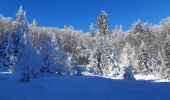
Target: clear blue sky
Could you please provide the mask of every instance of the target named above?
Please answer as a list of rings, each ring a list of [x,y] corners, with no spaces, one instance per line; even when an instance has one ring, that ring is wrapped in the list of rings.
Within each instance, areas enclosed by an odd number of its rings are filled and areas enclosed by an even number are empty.
[[[131,26],[134,21],[141,18],[142,22],[149,22],[154,24],[158,24],[161,19],[165,18],[170,15],[170,0],[0,0],[0,13],[5,16],[9,16],[10,17],[15,18],[15,15],[21,4],[22,4],[25,11],[26,9],[28,21],[31,22],[35,17],[40,25],[47,26],[54,26],[62,28],[65,25],[70,25],[74,26],[75,29],[81,29],[84,31],[88,31],[89,28],[89,24],[92,22],[96,23],[96,19],[99,14],[101,10],[105,10],[109,15],[110,27],[112,30],[115,25],[122,25],[124,30],[128,30]]]

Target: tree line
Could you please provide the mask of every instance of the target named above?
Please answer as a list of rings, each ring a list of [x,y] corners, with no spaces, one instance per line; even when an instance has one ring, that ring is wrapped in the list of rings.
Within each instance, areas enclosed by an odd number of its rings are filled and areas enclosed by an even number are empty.
[[[152,25],[148,23],[143,23],[139,20],[136,21],[128,31],[123,31],[121,26],[115,26],[112,31],[109,25],[108,15],[105,11],[101,11],[101,12],[97,18],[96,24],[91,23],[89,27],[89,32],[84,32],[79,30],[75,30],[72,26],[65,26],[61,29],[54,27],[45,27],[39,26],[35,19],[30,23],[27,22],[26,13],[21,6],[16,15],[16,19],[14,20],[8,17],[0,16],[0,63],[1,67],[5,67],[9,69],[12,73],[19,73],[21,76],[21,81],[29,81],[30,78],[34,78],[46,75],[82,75],[83,73],[87,73],[96,75],[109,76],[122,76],[126,78],[134,79],[133,74],[143,74],[145,75],[152,74],[161,78],[170,79],[170,18],[163,19],[158,25]]]

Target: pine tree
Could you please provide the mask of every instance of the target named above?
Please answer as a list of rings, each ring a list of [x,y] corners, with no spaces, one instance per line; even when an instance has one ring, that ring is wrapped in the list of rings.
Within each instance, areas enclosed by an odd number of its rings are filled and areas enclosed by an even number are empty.
[[[90,37],[94,37],[95,35],[95,34],[94,30],[95,32],[94,25],[95,24],[91,23],[89,28],[90,30],[89,35]]]
[[[26,13],[27,12],[23,11],[22,6],[21,6],[16,15],[17,28],[15,33],[14,36],[14,41],[13,39],[14,45],[14,54],[15,60],[17,63],[15,66],[15,70],[16,68],[19,74],[20,72],[21,78],[20,80],[23,82],[28,82],[31,76],[31,73],[33,73],[33,69],[34,69],[36,65],[33,59],[34,57],[36,60],[36,52],[32,47],[28,34],[28,26],[26,17]]]
[[[20,56],[21,56],[23,47],[24,47],[24,40],[25,42],[24,37],[26,33],[27,35],[28,27],[26,17],[26,15],[25,10],[24,12],[21,5],[20,10],[19,8],[17,15],[16,13],[17,19],[16,18],[17,24],[17,29],[14,35],[14,55],[17,62],[17,58],[18,60]]]
[[[57,72],[60,76],[64,71],[67,72],[63,69],[66,68],[67,68],[66,65],[67,54],[63,51],[61,51],[59,50],[59,46],[56,40],[56,38],[54,34],[50,33],[51,34],[47,34],[46,39],[47,40],[46,44],[43,44],[45,45],[41,47],[40,51],[41,57],[43,61],[42,64],[43,62],[41,70],[42,75],[43,73],[46,74],[55,74]]]
[[[103,46],[103,42],[101,38],[102,37],[97,37],[99,38],[95,38],[95,41],[93,46],[91,50],[90,51],[89,63],[88,66],[90,70],[90,72],[95,73],[93,74],[98,74],[102,75],[103,73],[103,68],[101,68],[105,66],[102,66],[102,56],[103,50],[101,50],[105,48],[103,48],[104,44]]]
[[[131,47],[129,43],[126,43],[126,44],[122,51],[120,59],[121,63],[120,64],[121,69],[122,68],[129,65],[130,63],[130,51]]]
[[[0,52],[0,59],[1,63],[3,66],[10,67],[11,72],[13,69],[14,63],[15,65],[13,53],[14,51],[12,50],[14,50],[13,46],[13,42],[11,36],[11,35],[8,31],[5,35],[5,37],[1,45]]]
[[[109,38],[101,36],[96,38],[95,37],[95,42],[89,58],[89,64],[88,66],[94,71],[93,73],[101,75],[110,76],[117,75],[119,71],[119,66],[118,68],[117,61],[115,55],[115,53],[111,46],[108,44],[107,39]]]
[[[43,67],[41,68],[41,72],[45,74],[49,74],[54,73],[56,69],[55,68],[55,59],[54,59],[56,55],[55,56],[56,50],[57,48],[58,50],[58,46],[55,41],[55,37],[52,36],[54,35],[46,35],[46,39],[47,41],[45,45],[41,47],[40,51],[42,59],[43,59]]]
[[[152,72],[150,68],[151,64],[151,58],[147,51],[146,45],[145,44],[143,40],[140,47],[140,52],[138,54],[138,58],[137,56],[138,62],[138,71],[139,73],[148,74]]]
[[[159,77],[161,77],[162,72],[161,71],[162,67],[164,66],[163,63],[164,59],[161,53],[161,51],[158,51],[157,57],[156,58],[152,58],[152,64],[151,68],[153,72],[153,74]]]
[[[38,24],[36,20],[37,19],[33,19],[32,24],[31,25],[36,27]]]
[[[161,74],[162,72],[162,77],[170,80],[170,37],[168,34],[164,47],[164,56],[165,54],[164,61],[164,67],[162,69]]]
[[[40,59],[39,55],[38,55],[36,50],[32,47],[30,40],[27,35],[26,37],[25,35],[25,42],[24,40],[25,45],[23,49],[22,47],[23,52],[22,54],[18,60],[16,65],[19,73],[20,73],[21,76],[20,79],[21,82],[29,82],[30,78],[32,77],[36,77],[38,73],[38,66],[40,66]]]
[[[123,49],[122,50],[120,57],[120,62],[119,60],[120,63],[119,64],[121,68],[121,69],[125,69],[123,68],[126,67],[130,65],[131,67],[132,65],[132,69],[135,70],[136,70],[136,66],[137,66],[136,62],[137,60],[135,54],[136,56],[134,48],[132,48],[130,44],[126,42],[126,43]]]
[[[117,63],[117,60],[116,59],[114,50],[110,48],[106,49],[106,50],[104,54],[105,54],[104,57],[105,55],[104,59],[105,59],[103,63],[104,63],[105,67],[103,69],[103,74],[107,76],[110,76],[119,75],[120,71],[120,69]]]
[[[120,64],[119,65],[121,70],[120,73],[122,75],[129,73],[130,72],[126,72],[126,70],[130,70],[125,68],[130,67],[132,68],[130,68],[131,72],[133,70],[135,70],[136,63],[135,52],[134,50],[129,43],[126,43],[125,46],[122,51],[120,58]]]
[[[100,74],[101,73],[100,62],[101,58],[99,52],[96,50],[91,50],[90,56],[89,59],[89,65],[88,63],[87,67],[90,73],[96,74]]]
[[[113,31],[114,34],[119,35],[121,33],[123,33],[122,26],[121,25],[119,26],[116,25]]]
[[[138,34],[139,33],[144,32],[143,29],[143,28],[142,24],[140,20],[137,20],[132,26],[132,30],[134,34]]]
[[[108,21],[108,15],[105,11],[101,11],[101,12],[98,18],[97,19],[97,24],[99,28],[99,32],[101,36],[102,36],[106,35],[110,33]]]

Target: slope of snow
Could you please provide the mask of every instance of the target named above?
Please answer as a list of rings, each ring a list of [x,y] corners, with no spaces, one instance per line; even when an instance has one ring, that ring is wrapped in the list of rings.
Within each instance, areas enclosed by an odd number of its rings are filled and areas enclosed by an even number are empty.
[[[162,83],[158,82],[144,81],[145,80],[135,81],[119,80],[106,78],[91,76],[84,76],[80,77],[76,76],[52,76],[41,78],[36,79],[32,79],[29,83],[22,83],[17,81],[17,79],[16,75],[14,75],[7,73],[2,73],[4,74],[0,74],[0,100],[169,100],[170,96],[170,83],[166,82]]]
[[[148,80],[156,82],[170,82],[169,80],[165,79],[160,79],[153,75],[143,75],[137,74],[139,75],[135,75],[135,78],[138,80]]]
[[[141,80],[145,81],[143,80],[147,81],[158,82],[170,82],[170,80],[164,79],[160,79],[157,77],[153,75],[145,75],[138,74],[134,75],[135,79],[140,81]],[[123,77],[122,76],[118,76],[112,77],[114,76],[110,77],[112,76],[99,76],[97,74],[96,77],[101,77],[106,78],[119,80],[123,80]],[[90,76],[94,76],[96,75],[85,74],[86,75]]]

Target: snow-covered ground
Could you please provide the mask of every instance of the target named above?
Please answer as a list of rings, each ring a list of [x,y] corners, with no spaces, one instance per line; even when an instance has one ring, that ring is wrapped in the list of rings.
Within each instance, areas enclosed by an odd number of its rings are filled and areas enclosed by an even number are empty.
[[[105,77],[87,76],[50,76],[42,78],[34,79],[33,79],[28,83],[22,83],[17,81],[17,76],[9,73],[1,73],[0,76],[0,100],[170,100],[170,83],[166,82],[157,82],[141,80],[133,81],[104,78]]]

